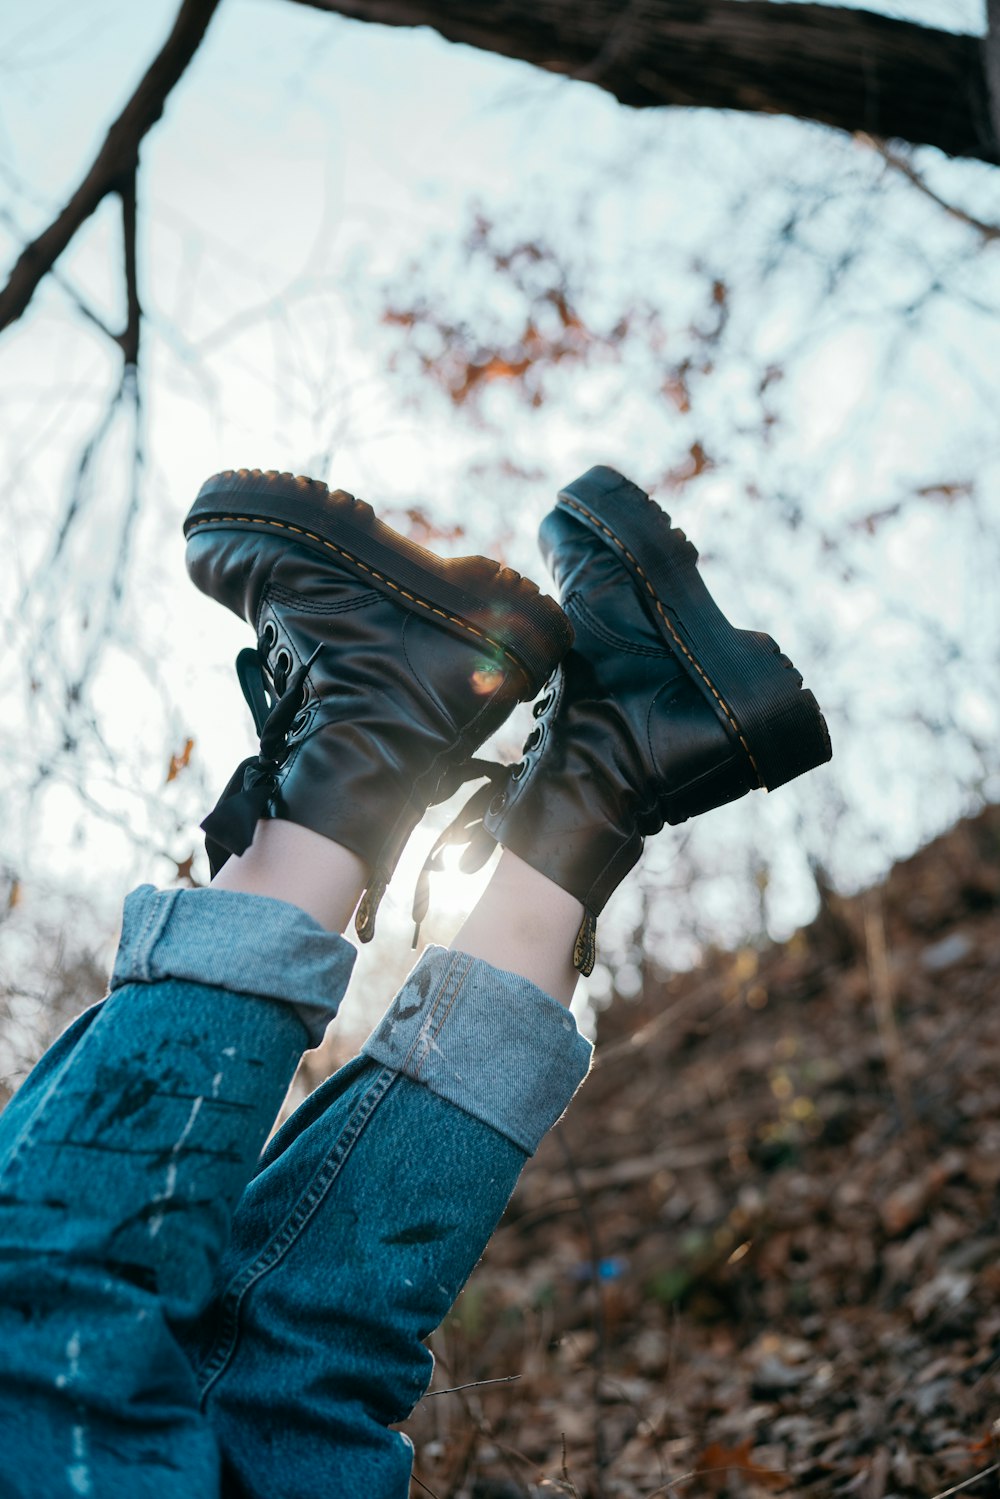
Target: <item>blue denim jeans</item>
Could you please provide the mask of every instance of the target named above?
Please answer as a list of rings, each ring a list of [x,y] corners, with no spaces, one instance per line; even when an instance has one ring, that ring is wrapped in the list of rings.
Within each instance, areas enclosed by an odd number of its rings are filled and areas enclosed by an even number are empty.
[[[411,1447],[390,1425],[405,1418],[430,1381],[431,1358],[422,1342],[446,1314],[483,1250],[525,1162],[585,1076],[591,1053],[566,1010],[525,980],[458,952],[428,949],[357,1058],[315,1092],[262,1150],[303,1048],[316,1043],[340,1002],[355,958],[352,947],[285,903],[218,890],[157,892],[147,886],[130,895],[109,997],[79,1018],[48,1052],[0,1118],[0,1496],[30,1499],[220,1499],[314,1499],[323,1494],[406,1499]]]

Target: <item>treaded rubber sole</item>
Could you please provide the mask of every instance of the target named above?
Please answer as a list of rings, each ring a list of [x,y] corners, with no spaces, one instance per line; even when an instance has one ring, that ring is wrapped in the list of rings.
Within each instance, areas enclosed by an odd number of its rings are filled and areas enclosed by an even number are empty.
[[[243,469],[220,472],[206,481],[184,523],[184,537],[214,529],[268,530],[327,559],[331,557],[409,610],[430,615],[442,625],[500,651],[527,674],[534,695],[572,644],[572,628],[557,604],[517,573],[484,556],[442,559],[383,524],[368,504],[319,481],[288,473]]]
[[[698,552],[682,531],[672,527],[669,516],[642,490],[609,467],[597,466],[560,491],[556,507],[576,517],[619,553],[650,608],[651,616],[671,649],[746,752],[761,787],[772,790],[832,758],[828,728],[813,694],[802,686],[802,677],[769,635],[733,628],[712,598],[697,568]]]

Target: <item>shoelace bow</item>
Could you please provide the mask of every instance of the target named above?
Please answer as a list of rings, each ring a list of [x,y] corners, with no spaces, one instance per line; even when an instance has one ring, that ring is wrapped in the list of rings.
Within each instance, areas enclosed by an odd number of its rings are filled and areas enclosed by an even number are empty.
[[[249,647],[240,652],[236,661],[237,676],[260,738],[259,751],[238,766],[215,806],[200,825],[206,836],[206,848],[213,878],[231,854],[239,856],[251,845],[257,822],[263,817],[275,789],[277,774],[287,754],[289,730],[303,703],[305,679],[320,650],[319,645],[310,657],[285,679],[276,675],[277,695],[269,689],[260,650]]]
[[[423,864],[415,886],[411,917],[414,923],[413,948],[418,944],[420,928],[429,908],[432,873],[442,871],[445,851],[448,847],[466,845],[458,866],[466,873],[476,873],[487,861],[497,845],[484,826],[485,814],[501,782],[505,780],[511,767],[482,759],[471,758],[457,767],[448,780],[447,789],[435,801],[444,801],[464,782],[485,777],[487,783],[475,791],[452,821],[440,834]]]
[[[483,776],[487,782],[473,794],[450,824],[440,834],[423,865],[415,889],[412,911],[414,924],[413,949],[418,945],[420,927],[428,911],[432,873],[443,870],[443,857],[447,847],[466,845],[458,865],[464,873],[475,873],[486,863],[496,846],[495,838],[485,829],[484,819],[495,794],[510,776],[515,781],[527,766],[524,758],[512,766],[473,758],[460,766],[448,789],[435,799],[440,802],[453,794],[460,783]],[[537,721],[544,716],[555,698],[550,679],[544,696],[532,706],[532,715]],[[536,746],[540,732],[536,726],[523,747],[527,752]]]

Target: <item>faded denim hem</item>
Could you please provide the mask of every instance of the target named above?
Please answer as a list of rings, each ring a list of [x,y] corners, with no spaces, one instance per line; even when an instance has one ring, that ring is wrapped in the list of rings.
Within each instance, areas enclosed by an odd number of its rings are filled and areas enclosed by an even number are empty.
[[[364,1055],[415,1080],[500,1133],[531,1155],[545,1134],[565,1110],[589,1068],[593,1048],[579,1033],[571,1013],[530,981],[464,953],[431,946],[420,958],[391,1006],[362,1049]]]
[[[298,906],[267,897],[214,888],[159,891],[144,884],[126,898],[121,939],[110,983],[112,991],[130,983],[151,983],[169,979],[185,980],[286,1003],[296,1011],[308,1034],[310,1047],[320,1043],[343,998],[356,957],[356,950],[341,935],[329,932]]]

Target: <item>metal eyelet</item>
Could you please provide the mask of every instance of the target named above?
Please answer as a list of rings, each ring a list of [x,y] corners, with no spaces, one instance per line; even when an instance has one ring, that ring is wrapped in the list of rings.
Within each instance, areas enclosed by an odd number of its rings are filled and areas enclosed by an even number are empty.
[[[548,692],[534,704],[531,711],[534,718],[539,719],[547,712],[551,706],[554,699],[554,693]]]
[[[527,761],[523,759],[512,768],[511,777],[512,782],[516,782],[520,781],[528,769],[528,765]]]
[[[264,655],[270,654],[277,640],[277,628],[273,619],[269,618],[263,623],[258,644],[261,651]]]
[[[544,737],[544,726],[540,724],[533,728],[523,746],[523,754],[527,755],[536,750],[541,743]]]
[[[303,709],[296,715],[291,724],[289,732],[291,737],[297,735],[304,730],[309,721],[309,714],[307,710]]]
[[[274,673],[275,677],[279,676],[287,677],[293,666],[293,658],[287,648],[283,646],[277,652],[275,656],[274,667]]]
[[[491,800],[488,810],[489,814],[496,816],[500,814],[505,808],[508,800],[506,791],[499,791]]]

